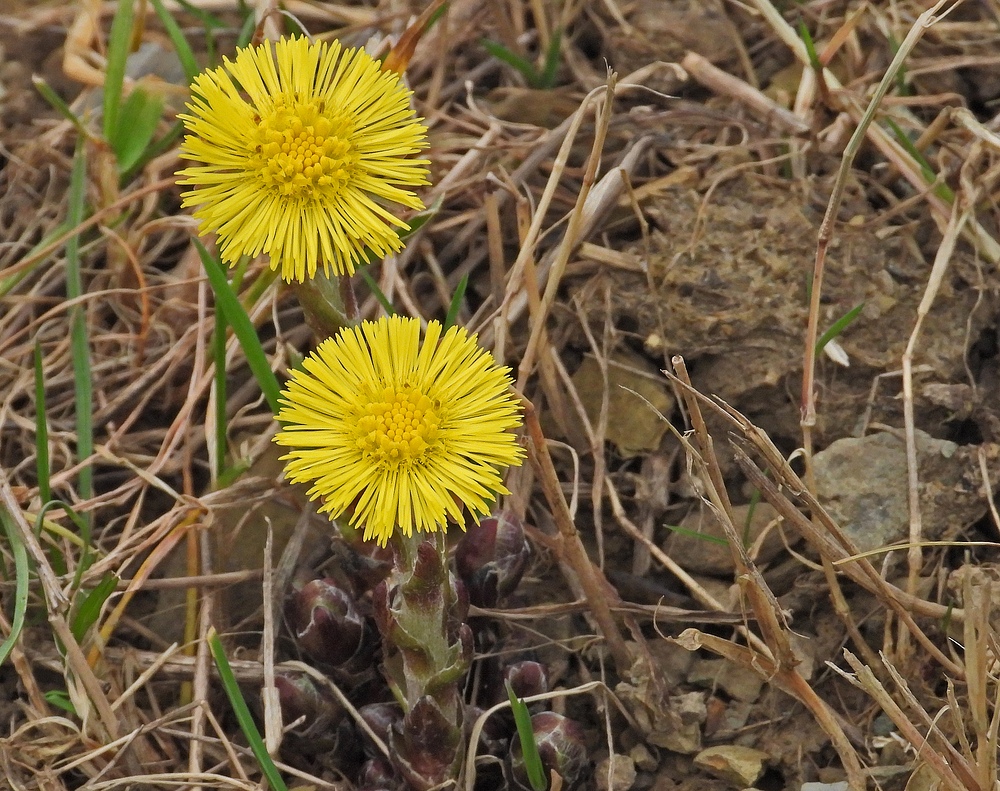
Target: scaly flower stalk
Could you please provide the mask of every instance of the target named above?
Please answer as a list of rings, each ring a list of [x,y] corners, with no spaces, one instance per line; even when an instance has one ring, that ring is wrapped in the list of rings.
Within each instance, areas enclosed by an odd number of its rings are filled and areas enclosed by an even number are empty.
[[[464,757],[463,708],[460,687],[473,655],[472,630],[464,623],[468,602],[460,599],[453,575],[449,571],[445,535],[439,532],[429,538],[416,533],[394,536],[391,544],[397,559],[390,577],[375,590],[375,616],[384,640],[385,666],[389,682],[404,709],[404,717],[391,728],[389,742],[396,769],[416,789],[430,789],[456,777]]]

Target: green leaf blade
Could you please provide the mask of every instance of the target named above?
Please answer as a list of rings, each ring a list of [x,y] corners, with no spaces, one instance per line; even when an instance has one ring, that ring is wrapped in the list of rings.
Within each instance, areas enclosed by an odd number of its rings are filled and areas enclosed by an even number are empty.
[[[271,788],[275,791],[287,791],[287,787],[267,751],[266,746],[253,719],[225,653],[224,648],[217,634],[212,630],[207,639],[224,689],[236,716],[241,729]]]
[[[103,128],[105,139],[109,141],[119,133],[121,103],[124,87],[127,59],[129,52],[134,21],[133,0],[119,0],[109,35],[107,63],[103,99]]]
[[[530,782],[534,791],[546,791],[548,784],[543,765],[535,740],[530,713],[525,703],[516,696],[509,682],[505,680],[505,684],[515,721],[525,767]]]
[[[83,461],[93,455],[94,447],[92,419],[93,405],[93,388],[88,331],[84,306],[76,303],[70,310],[71,355],[74,380],[74,393],[78,460]],[[82,137],[78,144],[71,173],[69,196],[68,222],[71,228],[76,228],[82,223],[85,211],[86,185],[86,161],[84,143]],[[81,264],[79,251],[80,239],[79,234],[74,234],[66,243],[66,289],[68,299],[80,299],[83,295]],[[79,470],[78,489],[81,499],[88,500],[94,496],[92,467],[88,463]],[[90,516],[88,512],[84,519],[87,528],[83,536],[84,542],[90,544]]]
[[[151,94],[140,88],[135,88],[120,109],[120,122],[109,138],[109,143],[118,160],[119,172],[124,173],[130,171],[143,156],[153,137],[162,115],[164,103],[161,97]]]
[[[817,355],[835,338],[843,332],[857,317],[864,308],[866,303],[862,302],[850,310],[836,321],[817,341],[815,351]]]
[[[79,603],[70,625],[73,635],[77,642],[81,643],[89,630],[97,621],[104,604],[117,587],[118,579],[115,575],[109,573],[104,575],[96,587],[88,592]]]
[[[280,386],[263,349],[256,331],[246,311],[229,283],[220,263],[196,238],[194,242],[197,248],[217,301],[218,306],[224,313],[226,320],[236,336],[243,350],[251,370],[272,410],[276,415],[280,408]]]
[[[29,565],[26,547],[22,541],[13,517],[4,507],[0,504],[0,520],[7,538],[9,549],[14,558],[15,574],[14,606],[9,635],[0,645],[0,667],[16,645],[24,626],[29,594]]]

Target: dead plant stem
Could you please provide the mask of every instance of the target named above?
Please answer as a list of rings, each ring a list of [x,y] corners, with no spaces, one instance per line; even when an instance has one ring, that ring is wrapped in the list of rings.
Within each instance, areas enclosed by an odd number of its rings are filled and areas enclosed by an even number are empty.
[[[141,198],[174,185],[177,177],[172,176],[141,187],[125,195],[120,199],[96,212],[84,220],[78,225],[62,234],[51,242],[15,264],[5,269],[4,278],[6,279],[34,266],[61,248],[69,239],[98,224]]]
[[[597,120],[594,142],[587,162],[587,166],[574,209],[570,214],[567,228],[547,276],[545,289],[542,296],[539,313],[531,324],[531,333],[518,372],[518,389],[522,390],[534,366],[548,314],[552,307],[560,283],[571,253],[579,242],[580,230],[583,220],[586,200],[595,181],[605,138],[610,121],[617,75],[611,71],[604,92],[604,100]],[[544,217],[540,206],[531,230],[536,230],[536,222]],[[524,249],[533,255],[534,243]]]
[[[845,650],[844,656],[856,675],[852,677],[838,670],[845,677],[868,694],[882,709],[899,729],[900,734],[918,750],[918,754],[947,786],[954,791],[982,791],[978,783],[970,776],[968,785],[960,780],[944,756],[934,749],[921,749],[926,743],[926,739],[890,694],[874,675],[873,671],[849,651]]]
[[[20,537],[33,561],[37,575],[45,596],[49,622],[57,638],[62,644],[66,662],[64,673],[67,677],[67,683],[72,676],[82,685],[98,714],[95,724],[112,740],[118,738],[119,729],[117,719],[100,682],[85,657],[64,616],[69,610],[69,603],[45,552],[25,518],[12,490],[5,471],[0,467],[0,506],[8,511],[19,530]]]
[[[566,562],[576,573],[592,613],[604,637],[618,673],[623,678],[628,678],[631,667],[631,660],[627,646],[609,606],[618,600],[613,588],[593,564],[586,552],[579,534],[574,524],[549,452],[546,439],[542,431],[534,405],[527,399],[522,397],[525,413],[525,423],[532,443],[531,457],[561,537],[560,550]]]
[[[939,0],[932,8],[924,12],[911,28],[881,80],[845,149],[824,217],[819,230],[811,287],[811,296],[804,352],[804,364],[801,407],[803,428],[814,426],[816,421],[814,390],[816,346],[820,313],[820,302],[827,249],[831,242],[834,230],[834,223],[841,206],[851,167],[880,105],[887,92],[895,83],[895,77],[902,67],[912,48],[934,20],[934,15],[948,0]],[[770,3],[763,0],[758,0],[757,5],[770,7]],[[803,46],[796,36],[796,51]],[[807,464],[812,465],[809,457]]]
[[[795,655],[788,637],[789,630],[781,609],[773,593],[749,556],[735,527],[731,504],[714,448],[714,444],[703,417],[682,357],[676,356],[671,359],[678,379],[686,385],[681,392],[700,452],[696,454],[691,453],[692,461],[699,465],[706,478],[706,495],[727,538],[737,573],[737,582],[742,595],[749,601],[751,609],[758,622],[766,650],[782,668],[793,669],[800,661]]]
[[[853,747],[835,713],[816,693],[804,678],[793,668],[783,667],[773,659],[714,635],[710,635],[695,629],[686,629],[675,641],[689,650],[704,648],[743,667],[755,671],[803,704],[812,714],[816,721],[829,737],[843,764],[850,788],[860,790],[866,788],[864,770]]]
[[[916,320],[902,358],[903,409],[907,466],[907,490],[909,513],[909,535],[907,592],[915,595],[923,561],[922,544],[922,524],[919,489],[919,467],[915,431],[913,383],[913,359],[924,320],[929,313],[951,259],[959,235],[972,210],[975,199],[974,195],[965,195],[960,191],[953,204],[949,222],[936,253],[934,262],[923,297],[918,307]],[[906,650],[907,640],[905,632],[901,632],[897,638],[901,652]]]
[[[938,618],[951,617],[956,620],[964,617],[964,613],[925,601],[893,586],[882,578],[865,558],[859,558],[857,562],[843,566],[846,573],[852,580],[876,595],[890,607],[935,660],[958,678],[964,677],[963,669],[941,652],[913,620],[911,612]],[[800,531],[818,552],[835,560],[834,555],[842,555],[826,537],[816,524],[796,509],[767,476],[758,468],[744,451],[737,446],[734,450],[737,462],[750,481],[783,518]],[[801,487],[800,494],[814,515],[825,529],[840,531],[815,500]]]

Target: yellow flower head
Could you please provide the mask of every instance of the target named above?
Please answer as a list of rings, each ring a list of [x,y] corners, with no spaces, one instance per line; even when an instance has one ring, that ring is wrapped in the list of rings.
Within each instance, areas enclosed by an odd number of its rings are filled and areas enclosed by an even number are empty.
[[[500,366],[464,329],[453,327],[442,333],[442,324],[431,321],[421,346],[419,320],[393,316],[344,330],[322,343],[293,375],[284,393],[278,420],[285,425],[274,441],[288,448],[286,475],[293,483],[311,482],[310,497],[324,500],[320,509],[336,517],[353,508],[351,524],[363,525],[365,540],[375,537],[383,547],[397,526],[408,537],[413,530],[428,532],[444,529],[449,516],[461,525],[463,504],[477,521],[488,513],[494,495],[509,493],[502,484],[501,468],[520,464],[524,454],[512,431],[521,424],[520,405],[510,391],[509,369]]]
[[[180,114],[189,132],[180,150],[185,157],[200,164],[180,171],[181,183],[195,188],[183,194],[183,206],[195,206],[201,232],[217,232],[222,259],[234,264],[240,256],[267,253],[285,281],[303,281],[321,266],[326,274],[350,274],[366,259],[366,249],[379,258],[403,248],[395,227],[408,228],[384,206],[389,202],[420,210],[423,202],[408,188],[427,184],[428,161],[411,157],[426,147],[426,130],[409,106],[409,92],[397,74],[385,71],[366,52],[298,37],[242,49],[221,67],[204,72],[194,80],[189,114]]]

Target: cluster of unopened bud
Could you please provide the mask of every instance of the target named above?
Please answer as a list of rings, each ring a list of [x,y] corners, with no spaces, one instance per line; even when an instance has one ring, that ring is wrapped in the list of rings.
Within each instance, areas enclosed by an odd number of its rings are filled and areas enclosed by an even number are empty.
[[[382,637],[388,685],[368,684],[367,700],[390,700],[389,688],[398,693],[407,683],[390,657],[397,654],[414,669],[427,660],[405,626],[418,623],[420,610],[445,613],[447,638],[453,658],[451,666],[438,668],[431,688],[406,702],[406,711],[397,702],[355,703],[368,731],[390,748],[391,762],[362,731],[357,788],[361,791],[397,791],[430,788],[454,770],[449,764],[463,753],[459,746],[482,709],[466,704],[465,726],[449,715],[443,690],[450,686],[460,698],[464,677],[473,657],[474,634],[466,620],[470,603],[480,608],[494,608],[516,591],[531,555],[520,518],[505,510],[469,527],[455,547],[453,575],[430,543],[419,544],[408,581],[390,584],[383,571],[390,565],[385,557],[369,557],[362,546],[337,568],[346,583],[323,577],[298,586],[286,602],[286,619],[300,651],[320,669],[339,678],[365,672],[371,681],[378,633]],[[572,720],[538,709],[545,704],[534,704],[532,724],[545,771],[555,771],[570,783],[580,776],[587,763],[581,728]],[[542,663],[529,659],[504,665],[496,660],[486,660],[490,679],[480,690],[481,704],[490,706],[506,697],[506,684],[520,699],[541,695],[549,690],[548,672]],[[505,778],[511,788],[529,788],[513,719],[508,714],[490,718],[478,749],[503,757]],[[286,724],[328,718],[329,704],[307,676],[281,676],[278,686]],[[477,644],[495,647],[505,642],[504,631],[493,617],[481,616],[473,621],[479,635]],[[410,613],[406,624],[397,620],[404,611]]]

